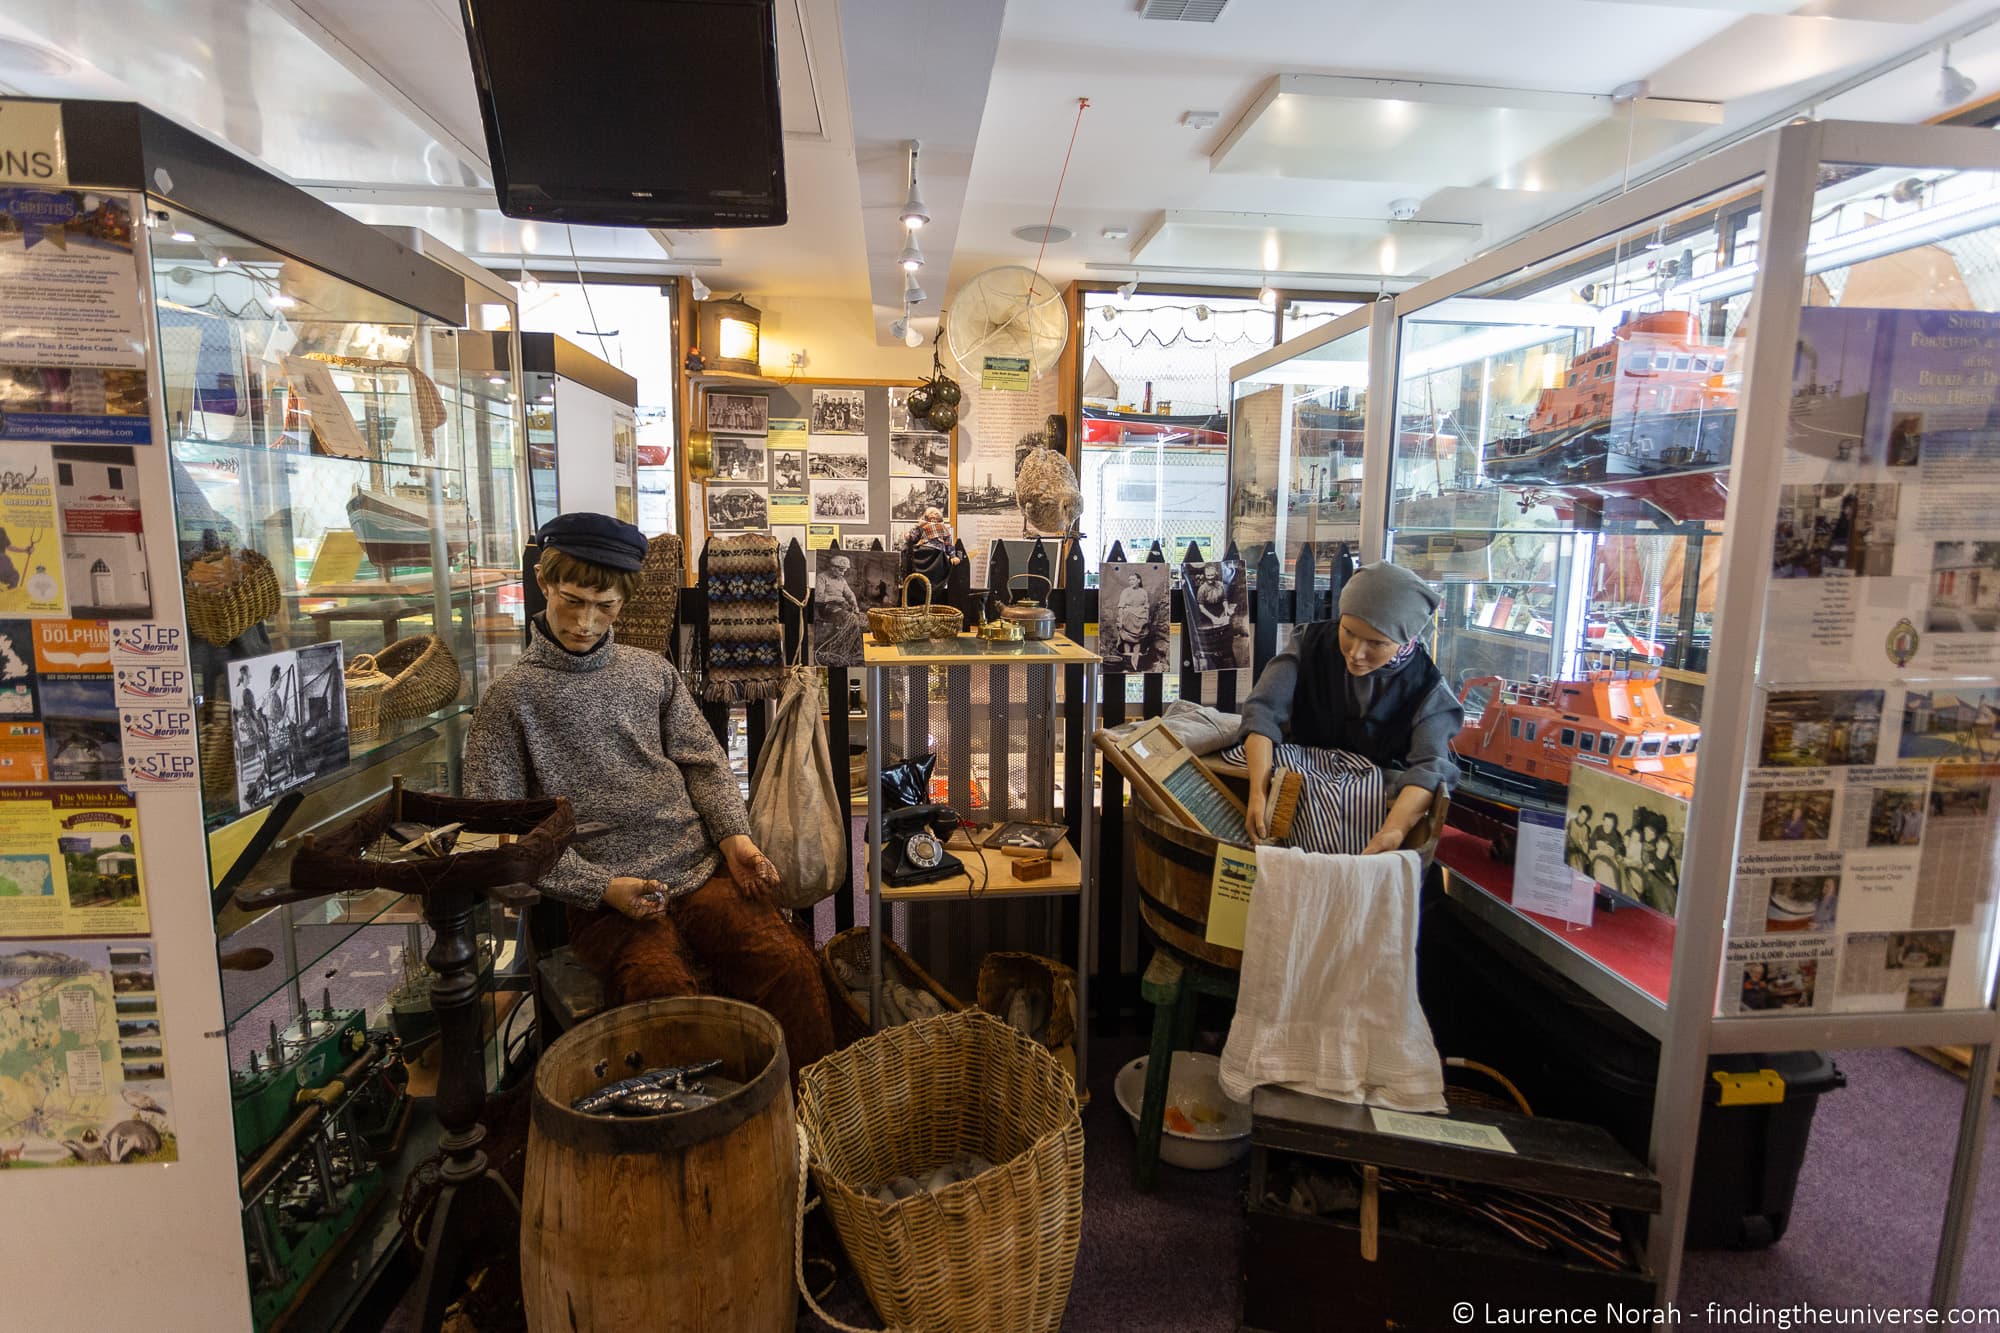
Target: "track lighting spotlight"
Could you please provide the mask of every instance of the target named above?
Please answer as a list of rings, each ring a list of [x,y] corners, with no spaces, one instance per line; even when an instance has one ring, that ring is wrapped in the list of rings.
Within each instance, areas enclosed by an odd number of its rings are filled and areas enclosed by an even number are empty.
[[[908,230],[914,232],[930,222],[930,215],[920,195],[917,171],[917,161],[920,144],[913,140],[909,142],[908,159],[908,193],[899,215],[902,225]]]
[[[696,275],[690,274],[689,281],[691,294],[696,301],[708,301],[712,295],[711,289]]]
[[[904,296],[906,306],[920,304],[928,299],[926,291],[922,287],[914,271],[906,271],[904,282]]]
[[[1969,101],[1978,88],[1977,83],[1950,64],[1950,46],[1946,45],[1942,51],[1938,102],[1946,108],[1955,108]]]
[[[1259,304],[1267,309],[1274,309],[1277,301],[1277,293],[1267,282],[1259,291],[1257,299]]]
[[[924,265],[924,258],[918,246],[914,233],[911,233],[898,256],[898,261],[906,272],[914,273]]]
[[[1139,284],[1137,279],[1135,278],[1117,287],[1117,295],[1124,300],[1132,299]]]

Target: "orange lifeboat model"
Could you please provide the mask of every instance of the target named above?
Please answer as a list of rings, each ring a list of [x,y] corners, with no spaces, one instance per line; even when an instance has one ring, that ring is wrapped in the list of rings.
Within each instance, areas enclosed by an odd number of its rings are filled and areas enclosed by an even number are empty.
[[[1468,720],[1451,745],[1461,764],[1474,774],[1534,796],[1563,802],[1575,764],[1591,765],[1684,799],[1692,794],[1700,727],[1667,715],[1660,702],[1657,670],[1590,670],[1577,679],[1514,681],[1491,675],[1466,680],[1459,696]]]

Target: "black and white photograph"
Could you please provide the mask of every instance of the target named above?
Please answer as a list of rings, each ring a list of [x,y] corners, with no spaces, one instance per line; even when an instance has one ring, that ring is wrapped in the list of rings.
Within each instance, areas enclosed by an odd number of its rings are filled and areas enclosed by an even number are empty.
[[[769,480],[768,453],[762,438],[731,437],[718,435],[713,437],[714,466],[712,484],[765,486]]]
[[[1926,629],[1934,633],[1992,633],[2000,629],[2000,542],[1993,541],[1935,542],[1927,608]]]
[[[771,489],[776,492],[797,494],[805,492],[807,471],[806,452],[801,449],[769,450],[771,473]]]
[[[1677,908],[1679,875],[1687,820],[1687,803],[1679,797],[1586,765],[1572,767],[1567,809],[1571,831],[1566,838],[1566,858],[1573,867],[1613,893],[1671,916]]]
[[[1764,930],[1768,933],[1825,932],[1833,930],[1836,923],[1841,876],[1836,873],[1772,876],[1769,887]]]
[[[313,777],[336,771],[349,761],[349,744],[342,646],[338,639],[312,645],[298,650],[299,723],[305,765]]]
[[[891,476],[945,478],[950,472],[951,451],[949,437],[942,434],[914,432],[895,432],[890,435]]]
[[[38,680],[33,658],[34,633],[32,620],[0,621],[0,721],[23,721],[39,716]]]
[[[762,394],[724,394],[712,393],[707,396],[706,427],[711,433],[729,432],[762,436],[768,433],[768,399]]]
[[[1762,728],[1759,763],[1766,767],[1867,766],[1876,762],[1885,696],[1884,690],[1804,690],[1773,692],[1767,700]]]
[[[1873,789],[1868,821],[1866,843],[1869,848],[1921,846],[1924,823],[1925,788],[1914,787],[1877,787]]]
[[[809,434],[867,434],[865,391],[859,388],[816,388],[813,392],[809,425]]]
[[[134,452],[129,447],[59,446],[52,451],[56,474],[55,496],[70,613],[76,619],[147,619],[153,612]]]
[[[1992,762],[2000,758],[2000,689],[1923,690],[1911,689],[1905,692],[1898,758],[1905,763],[1962,762]]]
[[[1777,789],[1764,793],[1759,807],[1758,836],[1761,842],[1825,842],[1830,836],[1835,793],[1831,788]]]
[[[907,387],[893,387],[888,390],[889,412],[889,427],[892,432],[907,432],[915,429],[907,405],[911,389]]]
[[[44,674],[40,681],[40,698],[49,780],[59,782],[123,781],[123,739],[111,676],[94,674]]]
[[[228,663],[228,674],[239,808],[246,811],[262,807],[281,793],[311,777],[300,735],[297,652],[281,652]]]
[[[1929,930],[1925,931],[1897,931],[1889,933],[1884,964],[1890,970],[1933,970],[1949,968],[1952,959],[1954,932],[1950,930]]]
[[[993,468],[991,456],[980,455],[961,467],[958,476],[958,513],[962,515],[1005,512],[1017,508],[1015,472],[1000,473]]]
[[[892,552],[853,551],[833,548],[815,551],[813,633],[814,661],[822,666],[849,666],[861,664],[868,608],[895,605],[900,559]]]
[[[745,487],[711,486],[707,493],[709,525],[712,530],[761,530],[768,526],[768,499],[763,490]]]
[[[1780,487],[1772,573],[1778,579],[1812,579],[1828,577],[1887,577],[1893,573],[1900,483],[1832,483],[1789,484]]]
[[[1099,577],[1100,651],[1105,672],[1162,673],[1168,669],[1170,654],[1170,612],[1169,565],[1163,562],[1105,562],[1101,563]]]
[[[949,487],[947,482],[940,480],[925,480],[897,479],[891,482],[891,519],[912,522],[923,520],[926,509],[935,508],[941,512],[948,512]]]
[[[1181,566],[1187,608],[1188,632],[1195,671],[1206,671],[1249,668],[1251,659],[1247,580],[1241,560],[1221,560]]]
[[[869,476],[868,440],[864,437],[848,436],[811,437],[808,458],[808,476],[812,481],[835,480],[866,480]]]
[[[869,521],[869,497],[867,483],[859,481],[823,481],[815,479],[810,484],[810,516],[815,521],[846,523],[864,523]]]

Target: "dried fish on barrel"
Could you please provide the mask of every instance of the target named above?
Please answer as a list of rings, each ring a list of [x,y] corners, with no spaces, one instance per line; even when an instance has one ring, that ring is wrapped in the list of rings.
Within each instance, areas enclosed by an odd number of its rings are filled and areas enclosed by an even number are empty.
[[[687,1065],[649,1069],[629,1078],[618,1080],[577,1098],[570,1104],[573,1110],[589,1114],[605,1113],[625,1094],[657,1089],[678,1093],[691,1093],[699,1090],[699,1080],[721,1068],[723,1061],[716,1059]]]

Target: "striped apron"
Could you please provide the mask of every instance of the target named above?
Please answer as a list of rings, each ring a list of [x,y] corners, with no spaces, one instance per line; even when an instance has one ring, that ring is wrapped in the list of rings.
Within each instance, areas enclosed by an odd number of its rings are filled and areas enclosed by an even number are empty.
[[[1273,746],[1274,768],[1286,768],[1301,774],[1302,784],[1298,806],[1286,843],[1308,853],[1360,855],[1386,819],[1388,803],[1383,770],[1363,757],[1344,751],[1282,742]],[[1240,743],[1222,752],[1225,762],[1244,763],[1244,748]]]

